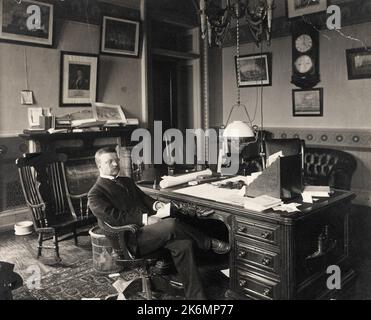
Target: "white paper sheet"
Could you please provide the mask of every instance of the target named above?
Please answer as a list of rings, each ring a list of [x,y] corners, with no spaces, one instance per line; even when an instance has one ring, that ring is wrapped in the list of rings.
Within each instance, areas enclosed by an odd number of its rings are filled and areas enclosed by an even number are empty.
[[[204,199],[225,203],[242,206],[243,207],[246,198],[242,195],[242,191],[238,189],[232,189],[220,188],[217,186],[208,183],[199,185],[180,189],[175,191],[174,192],[183,194]]]
[[[312,205],[313,201],[312,196],[310,193],[304,192],[302,194],[303,202],[306,203],[311,203]]]

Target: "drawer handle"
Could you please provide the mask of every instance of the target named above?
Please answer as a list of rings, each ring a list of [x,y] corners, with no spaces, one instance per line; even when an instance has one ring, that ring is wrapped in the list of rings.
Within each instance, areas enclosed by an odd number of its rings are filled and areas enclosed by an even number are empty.
[[[244,287],[246,285],[247,281],[245,280],[239,280],[239,283],[240,287]]]
[[[271,292],[271,289],[270,288],[266,288],[265,290],[264,288],[263,294],[264,296],[268,296]]]
[[[238,257],[242,258],[246,256],[247,254],[247,252],[243,250],[239,250],[238,253]]]
[[[265,267],[266,266],[270,265],[272,261],[271,258],[265,257],[264,259],[263,257],[262,263]]]
[[[271,239],[272,237],[272,236],[271,232],[263,232],[261,235],[262,238],[265,239]]]
[[[238,232],[242,233],[246,233],[247,229],[246,227],[239,227],[238,230]]]

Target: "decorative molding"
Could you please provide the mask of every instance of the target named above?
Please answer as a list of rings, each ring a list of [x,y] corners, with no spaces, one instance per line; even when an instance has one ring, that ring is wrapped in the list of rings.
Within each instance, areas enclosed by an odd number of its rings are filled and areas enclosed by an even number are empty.
[[[337,5],[341,8],[342,22],[342,27],[369,22],[371,22],[371,0],[358,0],[356,1],[349,1],[346,3],[337,3],[340,1],[328,1],[330,6],[332,3]],[[320,13],[318,14],[310,15],[289,20],[286,16],[282,17],[274,17],[272,23],[272,39],[291,35],[291,21],[294,22],[301,19],[317,26],[321,30],[326,29],[327,13]],[[254,42],[253,38],[251,37],[248,24],[240,26],[240,42],[241,44]],[[222,47],[236,46],[236,28],[231,28],[226,36]]]
[[[365,129],[343,129],[313,128],[290,128],[272,127],[265,129],[272,133],[274,138],[299,138],[305,140],[306,145],[310,145],[328,147],[348,148],[353,149],[359,149],[367,151],[371,151],[371,130]]]

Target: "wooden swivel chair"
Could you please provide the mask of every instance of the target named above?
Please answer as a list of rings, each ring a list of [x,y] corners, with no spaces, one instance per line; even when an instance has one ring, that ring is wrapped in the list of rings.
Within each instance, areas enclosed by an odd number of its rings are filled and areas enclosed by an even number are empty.
[[[174,270],[174,267],[170,261],[170,254],[165,250],[159,250],[151,254],[144,257],[138,257],[130,251],[127,244],[128,236],[131,233],[135,234],[137,231],[136,226],[129,224],[124,226],[116,227],[112,226],[105,222],[99,225],[105,235],[110,241],[113,249],[117,254],[119,258],[115,261],[118,265],[127,270],[135,268],[139,270],[142,283],[142,293],[140,294],[144,299],[151,300],[153,296],[151,285],[151,277],[158,275],[163,275],[168,274]]]
[[[93,215],[89,215],[86,204],[86,195],[74,196],[80,201],[79,212],[74,208],[68,189],[65,175],[64,164],[67,160],[66,154],[48,153],[29,153],[16,160],[16,164],[18,168],[21,184],[26,202],[31,212],[35,230],[38,234],[38,246],[37,259],[42,255],[42,249],[54,249],[56,261],[60,261],[59,248],[59,242],[73,237],[77,246],[78,243],[78,229],[95,223],[96,219]],[[45,246],[42,242],[53,239],[53,246]]]

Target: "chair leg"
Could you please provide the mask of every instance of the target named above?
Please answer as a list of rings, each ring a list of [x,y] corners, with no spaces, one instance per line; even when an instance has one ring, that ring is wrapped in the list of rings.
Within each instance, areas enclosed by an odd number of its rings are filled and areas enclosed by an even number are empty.
[[[54,247],[55,251],[55,255],[56,261],[61,261],[61,259],[59,253],[58,237],[56,234],[53,237]]]
[[[37,259],[39,259],[39,257],[40,257],[42,253],[42,249],[43,235],[42,233],[39,233],[38,238],[38,248]]]
[[[73,232],[74,238],[74,242],[75,246],[78,246],[78,238],[76,228]]]
[[[144,266],[143,269],[144,270],[139,273],[141,273],[142,285],[142,294],[144,298],[148,300],[152,300],[152,290],[151,286],[149,273],[148,266]]]

